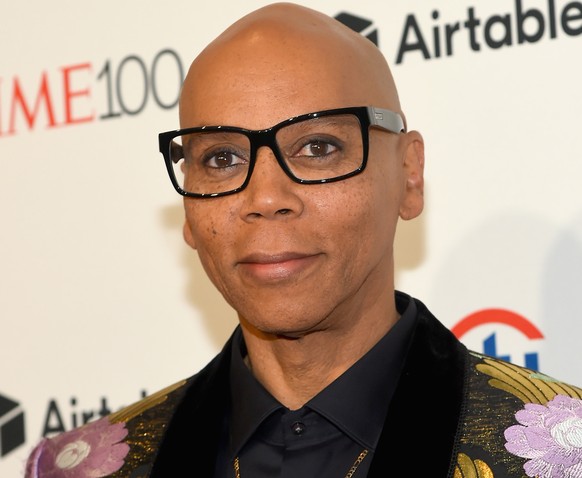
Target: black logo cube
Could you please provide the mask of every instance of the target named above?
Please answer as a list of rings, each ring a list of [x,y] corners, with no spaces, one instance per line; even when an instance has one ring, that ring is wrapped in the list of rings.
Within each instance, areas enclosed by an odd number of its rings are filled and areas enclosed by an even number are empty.
[[[4,456],[25,442],[24,412],[18,403],[1,395],[0,396],[0,457]]]
[[[361,34],[373,42],[377,46],[379,45],[378,40],[378,32],[376,28],[373,28],[373,21],[344,12],[339,12],[334,18],[343,24],[347,26],[356,32]]]

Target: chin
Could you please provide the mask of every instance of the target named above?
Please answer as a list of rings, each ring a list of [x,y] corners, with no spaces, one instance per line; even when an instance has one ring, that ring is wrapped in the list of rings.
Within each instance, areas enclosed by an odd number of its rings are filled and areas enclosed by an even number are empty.
[[[281,317],[281,315],[275,313],[267,318],[261,319],[254,315],[255,319],[251,320],[241,319],[241,325],[254,335],[267,336],[275,339],[284,339],[295,340],[315,332],[326,329],[323,325],[324,319],[319,320],[314,318],[310,320],[305,318],[305,314],[300,314],[295,317]],[[273,321],[273,317],[279,318]]]

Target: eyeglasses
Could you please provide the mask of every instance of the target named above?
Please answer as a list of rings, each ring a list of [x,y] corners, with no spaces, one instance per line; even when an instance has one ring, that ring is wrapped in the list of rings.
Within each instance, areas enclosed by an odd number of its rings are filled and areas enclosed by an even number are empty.
[[[159,134],[159,148],[164,157],[167,170],[173,185],[177,192],[184,196],[201,198],[223,196],[239,192],[248,185],[256,162],[257,152],[263,146],[270,148],[280,166],[290,179],[301,184],[319,184],[343,180],[361,173],[366,167],[369,145],[369,128],[374,127],[397,134],[405,131],[401,116],[389,110],[373,107],[350,107],[316,112],[290,118],[264,130],[252,130],[229,126],[208,126],[180,129]]]

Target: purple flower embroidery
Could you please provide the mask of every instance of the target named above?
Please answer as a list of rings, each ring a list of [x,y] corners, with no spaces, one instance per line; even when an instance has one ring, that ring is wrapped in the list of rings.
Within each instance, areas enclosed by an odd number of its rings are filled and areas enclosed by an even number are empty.
[[[505,430],[506,448],[512,454],[528,459],[524,465],[524,469],[528,477],[549,478],[582,478],[582,400],[560,395],[558,395],[546,405],[534,404],[526,404],[524,408],[516,413],[516,418],[520,425],[514,425]]]
[[[99,478],[107,476],[119,470],[124,465],[124,459],[129,451],[129,445],[122,442],[128,433],[124,423],[111,424],[106,417],[51,439],[44,439],[35,449],[29,458],[26,468],[25,478]]]

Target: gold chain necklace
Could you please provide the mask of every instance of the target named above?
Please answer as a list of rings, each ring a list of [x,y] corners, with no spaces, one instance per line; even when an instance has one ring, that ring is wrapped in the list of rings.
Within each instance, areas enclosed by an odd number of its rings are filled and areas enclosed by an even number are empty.
[[[352,478],[360,464],[361,464],[367,455],[369,450],[364,449],[358,456],[353,464],[349,469],[344,478]],[[239,457],[237,456],[233,462],[233,466],[236,478],[241,478],[240,472],[240,468]]]

